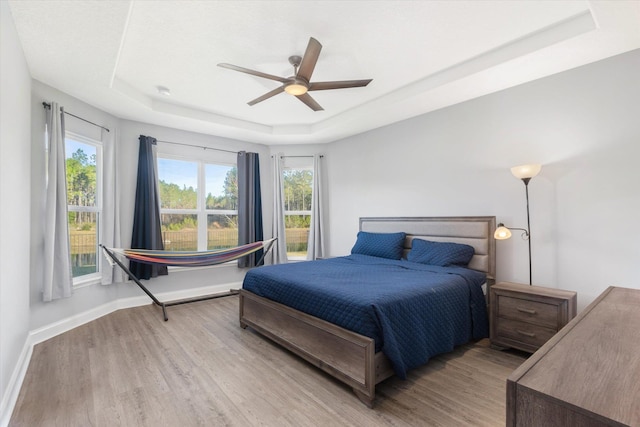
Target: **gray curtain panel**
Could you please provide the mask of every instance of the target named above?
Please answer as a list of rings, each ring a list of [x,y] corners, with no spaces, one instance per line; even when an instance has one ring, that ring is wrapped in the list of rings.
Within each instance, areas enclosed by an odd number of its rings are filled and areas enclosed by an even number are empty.
[[[113,128],[111,132],[101,129],[101,139],[103,146],[103,175],[102,214],[99,219],[101,223],[102,233],[101,243],[106,247],[117,248],[122,248],[120,220],[121,218],[120,195],[121,183],[117,168],[116,136],[118,131]],[[102,276],[101,285],[107,285],[124,281],[124,274],[121,268],[115,268],[108,262],[101,262],[101,269]]]
[[[308,243],[307,260],[313,260],[324,257],[325,253],[325,237],[323,211],[323,207],[324,193],[322,183],[323,178],[322,167],[322,155],[314,155],[313,181],[311,215],[310,229]]]
[[[272,237],[279,239],[275,243],[272,249],[272,264],[286,263],[288,261],[287,254],[284,215],[284,211],[283,166],[282,168],[283,156],[282,152],[273,156],[272,161],[273,166],[274,182],[273,216],[272,225]]]
[[[65,132],[64,115],[64,109],[53,101],[46,111],[47,141],[47,180],[45,210],[44,216],[45,224],[43,271],[43,301],[47,302],[64,297],[68,297],[72,295],[73,283],[68,226],[68,206],[66,186]]]
[[[237,161],[238,209],[238,226],[239,230],[238,243],[240,245],[261,241],[263,241],[263,229],[261,196],[260,179],[259,154],[242,151],[238,152]],[[238,260],[238,268],[252,267],[256,266],[258,261],[263,265],[263,249]]]

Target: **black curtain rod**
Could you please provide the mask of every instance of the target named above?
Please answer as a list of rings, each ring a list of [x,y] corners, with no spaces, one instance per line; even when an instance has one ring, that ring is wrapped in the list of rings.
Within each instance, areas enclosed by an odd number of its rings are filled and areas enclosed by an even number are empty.
[[[181,143],[169,141],[165,141],[157,140],[157,142],[171,144],[185,146],[193,147],[197,148],[201,148],[205,150],[212,150],[230,153],[234,154],[238,154],[238,152],[234,151],[216,148],[202,146],[190,144]]]
[[[312,158],[315,156],[311,155],[299,155],[295,156],[280,156],[280,158]],[[323,158],[324,156],[325,155],[320,155],[320,158]],[[270,157],[274,157],[273,155]]]
[[[111,132],[110,131],[109,129],[105,127],[90,121],[78,116],[63,110],[64,114],[66,114],[93,125],[97,127],[101,128],[107,131],[107,132]],[[48,102],[43,102],[43,107],[49,109],[51,108],[51,104],[47,103]]]

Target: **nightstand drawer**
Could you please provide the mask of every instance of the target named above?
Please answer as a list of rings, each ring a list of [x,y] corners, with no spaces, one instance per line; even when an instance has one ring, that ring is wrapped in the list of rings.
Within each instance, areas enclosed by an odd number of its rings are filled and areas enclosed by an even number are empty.
[[[511,319],[515,319],[554,329],[557,331],[558,319],[558,309],[557,304],[550,304],[502,295],[498,295],[497,316]]]
[[[502,319],[498,324],[496,330],[498,340],[501,338],[517,341],[524,344],[536,347],[540,347],[558,332],[553,328],[549,328],[521,321],[509,319]]]

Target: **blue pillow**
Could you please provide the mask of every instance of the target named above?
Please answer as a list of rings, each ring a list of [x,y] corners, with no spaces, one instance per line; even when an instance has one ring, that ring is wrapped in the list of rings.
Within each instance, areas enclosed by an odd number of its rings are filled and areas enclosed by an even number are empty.
[[[407,256],[407,260],[413,262],[444,267],[451,266],[467,266],[474,254],[474,248],[470,245],[448,242],[436,242],[420,239],[413,239],[411,249]]]
[[[373,233],[360,231],[357,235],[357,240],[351,251],[352,254],[357,254],[373,256],[397,260],[401,259],[403,253],[404,243],[406,235],[404,232],[392,233]]]

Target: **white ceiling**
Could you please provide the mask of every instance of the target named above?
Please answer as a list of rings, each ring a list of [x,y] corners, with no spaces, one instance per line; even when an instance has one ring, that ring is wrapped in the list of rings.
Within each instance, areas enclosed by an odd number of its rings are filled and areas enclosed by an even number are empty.
[[[11,10],[33,78],[54,87],[118,117],[265,144],[329,142],[605,58],[640,47],[640,1],[168,1],[49,1],[9,0]],[[324,45],[311,81],[374,79],[367,87],[313,92],[309,92],[326,110],[315,112],[285,92],[251,107],[245,103],[279,86],[277,82],[217,67],[224,62],[284,77],[294,74],[287,57],[303,54],[310,36],[317,39]],[[171,97],[158,94],[157,85],[171,88]]]

